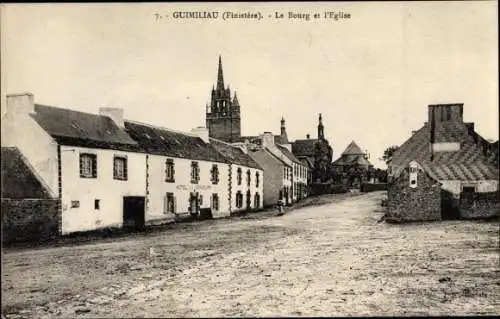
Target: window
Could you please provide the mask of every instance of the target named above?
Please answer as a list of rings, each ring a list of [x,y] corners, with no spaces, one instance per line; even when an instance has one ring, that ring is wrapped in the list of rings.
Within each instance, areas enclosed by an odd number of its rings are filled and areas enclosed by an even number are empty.
[[[256,172],[256,186],[258,189],[260,182],[260,176],[259,172]]]
[[[462,192],[467,193],[473,193],[477,190],[475,190],[475,186],[463,186],[462,191]]]
[[[247,186],[250,187],[251,181],[251,174],[250,170],[247,170],[247,174],[246,172],[247,178]]]
[[[166,214],[168,213],[175,214],[175,201],[174,194],[172,193],[166,193],[165,200],[164,209],[164,213]]]
[[[237,185],[241,185],[242,181],[242,172],[241,168],[238,168],[237,171]]]
[[[212,184],[218,184],[219,180],[219,175],[218,166],[214,164],[213,166],[212,164],[211,174],[211,178]]]
[[[203,195],[199,195],[198,201],[200,206],[203,205]]]
[[[216,211],[219,210],[219,199],[218,194],[212,194],[212,209]]]
[[[85,178],[96,178],[97,176],[97,156],[94,154],[81,153],[83,154],[80,154],[80,177]]]
[[[251,207],[251,194],[249,189],[246,194],[246,205],[247,209],[250,209]]]
[[[71,201],[71,208],[79,208],[80,206],[80,202],[78,201]]]
[[[173,159],[167,159],[166,162],[166,170],[165,168],[166,177],[165,181],[168,182],[175,182],[175,170],[174,163]]]
[[[200,178],[199,170],[199,166],[198,162],[192,162],[191,167],[191,183],[197,184],[199,182]]]
[[[94,208],[95,210],[99,210],[100,208],[100,201],[99,199],[95,199],[94,204]]]
[[[243,205],[243,196],[241,192],[242,191],[238,191],[236,195],[236,206],[237,208],[241,208]]]
[[[127,159],[128,158],[124,157],[115,156],[114,158],[113,173],[113,178],[117,180],[127,180],[127,173],[128,175],[127,168]]]
[[[256,208],[260,207],[260,195],[259,193],[255,193],[254,198],[254,207]]]

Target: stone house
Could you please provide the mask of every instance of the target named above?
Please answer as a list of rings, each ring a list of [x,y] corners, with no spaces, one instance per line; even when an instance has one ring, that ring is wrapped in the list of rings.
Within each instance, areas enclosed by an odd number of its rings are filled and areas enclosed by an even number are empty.
[[[413,161],[400,171],[398,175],[393,181],[388,191],[388,211],[386,215],[386,220],[390,222],[440,220],[441,218],[441,192],[440,183],[432,178],[421,166],[418,162]]]
[[[390,162],[388,163],[389,185],[388,199],[389,207],[398,207],[403,197],[398,195],[396,186],[401,173],[411,162],[417,162],[424,172],[435,181],[440,183],[441,195],[441,218],[465,218],[488,217],[498,214],[498,169],[487,160],[489,143],[483,143],[484,139],[474,130],[474,124],[463,122],[463,104],[440,104],[428,106],[428,120],[421,129],[414,132],[410,138],[395,151]],[[473,213],[469,210],[471,206],[476,207],[478,213]],[[470,203],[475,198],[476,202]],[[392,214],[396,212],[388,212]]]

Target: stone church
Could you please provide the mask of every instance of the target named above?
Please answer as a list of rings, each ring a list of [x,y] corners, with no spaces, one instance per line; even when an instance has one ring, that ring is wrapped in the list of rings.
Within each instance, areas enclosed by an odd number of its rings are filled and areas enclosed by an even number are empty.
[[[212,88],[210,105],[206,104],[206,126],[208,129],[210,137],[230,143],[239,142],[241,137],[241,127],[240,106],[235,92],[232,98],[229,86],[225,87],[223,73],[221,57],[219,55],[219,62],[217,80],[217,86]]]

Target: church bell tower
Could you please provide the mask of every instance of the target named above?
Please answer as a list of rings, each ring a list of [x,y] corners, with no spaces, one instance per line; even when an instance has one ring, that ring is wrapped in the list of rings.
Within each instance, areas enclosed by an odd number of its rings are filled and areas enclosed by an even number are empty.
[[[211,93],[211,100],[210,105],[206,104],[206,126],[208,129],[210,137],[231,143],[235,142],[239,142],[241,135],[241,131],[240,106],[235,92],[232,99],[229,87],[225,88],[223,74],[221,57],[219,55],[219,61],[217,77],[217,84],[215,88],[213,86]]]

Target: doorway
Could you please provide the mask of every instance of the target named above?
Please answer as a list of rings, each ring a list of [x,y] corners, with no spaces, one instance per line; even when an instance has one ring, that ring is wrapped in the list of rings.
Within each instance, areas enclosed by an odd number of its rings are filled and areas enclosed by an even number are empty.
[[[123,227],[126,228],[135,228],[135,229],[144,227],[145,221],[145,197],[135,196],[129,196],[123,198]]]

